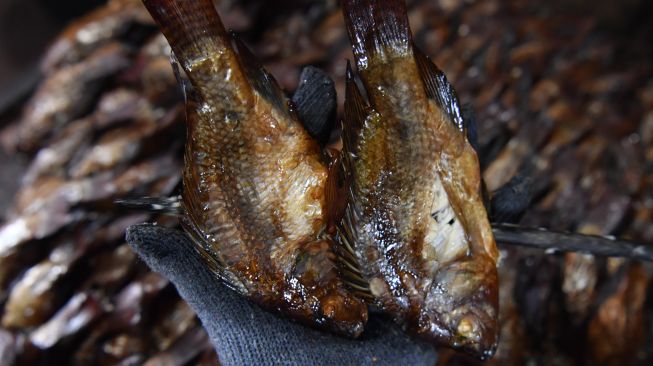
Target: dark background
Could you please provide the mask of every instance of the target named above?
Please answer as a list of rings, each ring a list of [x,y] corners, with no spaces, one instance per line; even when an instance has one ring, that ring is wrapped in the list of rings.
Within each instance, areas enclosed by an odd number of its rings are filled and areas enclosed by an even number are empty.
[[[76,0],[62,1],[40,0],[0,0],[0,112],[14,101],[16,97],[27,92],[36,80],[38,61],[44,49],[47,45],[70,20],[80,16],[104,2],[100,0]]]

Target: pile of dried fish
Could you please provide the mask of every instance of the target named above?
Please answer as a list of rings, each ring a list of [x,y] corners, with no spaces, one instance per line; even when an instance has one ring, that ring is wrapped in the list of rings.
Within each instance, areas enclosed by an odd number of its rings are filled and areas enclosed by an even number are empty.
[[[177,364],[216,364],[216,357],[195,317],[166,280],[146,270],[123,241],[124,230],[128,225],[153,219],[170,226],[176,221],[119,210],[112,202],[122,197],[171,195],[179,185],[185,132],[181,95],[169,63],[169,48],[138,0],[111,0],[106,6],[71,25],[52,46],[42,65],[43,79],[17,122],[3,126],[0,141],[8,157],[28,156],[30,161],[0,229],[0,359],[10,364],[134,364],[162,362]],[[627,36],[606,31],[599,19],[567,13],[553,15],[547,6],[522,0],[448,1],[409,1],[410,21],[416,43],[445,73],[463,102],[473,104],[476,115],[481,163],[486,184],[491,192],[515,176],[526,177],[535,194],[524,218],[504,218],[528,225],[593,234],[607,234],[653,243],[653,87],[648,34],[632,30]],[[502,247],[499,271],[501,342],[492,364],[651,364],[653,357],[650,268],[640,263],[578,254],[550,254]],[[323,68],[335,79],[341,106],[345,93],[345,58],[352,58],[340,9],[334,1],[295,1],[276,7],[264,1],[222,1],[217,4],[226,26],[236,28],[287,91],[295,88],[302,65],[312,64]],[[442,351],[440,365],[475,363],[454,353]]]

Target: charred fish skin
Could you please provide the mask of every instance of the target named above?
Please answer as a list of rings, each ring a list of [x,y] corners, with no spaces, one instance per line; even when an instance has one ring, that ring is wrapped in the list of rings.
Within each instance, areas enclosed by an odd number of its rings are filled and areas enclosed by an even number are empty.
[[[348,204],[339,228],[339,239],[358,261],[359,270],[377,306],[391,315],[410,332],[431,342],[463,350],[481,358],[492,356],[497,344],[498,291],[496,262],[498,254],[480,191],[481,181],[478,157],[466,138],[457,98],[442,72],[413,45],[404,0],[344,0],[343,11],[360,79],[365,89],[367,98],[359,91],[353,70],[348,68],[343,129],[343,168],[349,187]]]
[[[182,197],[183,213],[182,223],[209,267],[230,287],[267,309],[281,312],[301,322],[345,336],[356,337],[361,333],[367,318],[367,306],[348,291],[340,279],[331,240],[320,235],[325,225],[325,189],[327,169],[318,145],[302,127],[273,78],[253,58],[243,44],[226,32],[211,0],[143,0],[169,42],[175,57],[191,83],[185,92],[187,102],[187,139]]]

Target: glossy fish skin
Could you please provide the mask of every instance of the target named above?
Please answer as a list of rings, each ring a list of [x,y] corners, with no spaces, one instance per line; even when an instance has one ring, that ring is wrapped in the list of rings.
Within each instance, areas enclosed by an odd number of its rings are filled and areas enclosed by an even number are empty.
[[[481,196],[478,157],[467,140],[455,93],[442,73],[413,45],[404,1],[346,0],[342,6],[361,81],[366,91],[367,101],[358,88],[353,71],[348,69],[343,130],[343,167],[349,183],[349,202],[339,229],[339,238],[357,260],[363,280],[367,282],[375,303],[412,333],[431,342],[463,350],[480,358],[487,358],[493,354],[497,343],[498,292],[496,262],[498,253]]]
[[[182,196],[184,211],[182,223],[212,270],[232,288],[267,309],[279,311],[300,321],[344,336],[355,337],[361,333],[367,318],[367,306],[347,290],[340,279],[336,264],[332,241],[321,236],[325,223],[325,189],[327,170],[318,145],[307,133],[289,108],[286,98],[270,75],[255,62],[244,46],[226,32],[210,0],[188,1],[143,0],[171,45],[174,53],[191,84],[186,87],[187,109],[187,140]]]

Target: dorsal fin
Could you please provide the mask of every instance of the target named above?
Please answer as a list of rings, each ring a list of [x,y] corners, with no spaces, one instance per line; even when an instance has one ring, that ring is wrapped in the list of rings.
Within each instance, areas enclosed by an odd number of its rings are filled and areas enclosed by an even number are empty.
[[[340,158],[341,162],[339,171],[333,172],[339,174],[335,178],[343,182],[341,187],[334,189],[340,195],[345,197],[345,207],[332,206],[340,210],[337,214],[339,218],[337,228],[336,242],[339,244],[337,252],[342,268],[343,277],[348,286],[357,293],[359,297],[369,302],[373,299],[367,283],[362,277],[354,249],[357,239],[354,228],[360,215],[358,211],[354,193],[356,183],[352,174],[352,165],[357,153],[357,144],[363,126],[372,113],[376,113],[368,104],[360,91],[356,81],[356,77],[348,60],[346,75],[345,108],[343,126],[343,147]]]
[[[241,65],[246,76],[251,86],[262,96],[279,110],[289,114],[288,105],[288,99],[274,78],[262,65],[251,51],[235,33],[231,30],[230,34]]]
[[[352,43],[354,55],[359,71],[367,68],[369,59],[373,58],[378,62],[388,61],[395,57],[411,54],[412,37],[408,22],[406,5],[404,0],[343,0],[343,12],[350,39]]]
[[[425,86],[427,97],[435,101],[439,107],[443,109],[453,124],[461,131],[465,132],[465,126],[458,98],[453,88],[442,71],[420,50],[415,45],[414,50],[415,58],[420,74]]]
[[[353,246],[353,237],[348,225],[347,215],[349,196],[349,183],[346,179],[341,160],[342,154],[333,156],[329,166],[329,174],[326,185],[326,199],[327,222],[326,235],[337,245],[334,247],[338,265],[343,282],[360,298],[368,302],[373,300],[368,284],[362,277],[360,266],[356,258]]]

